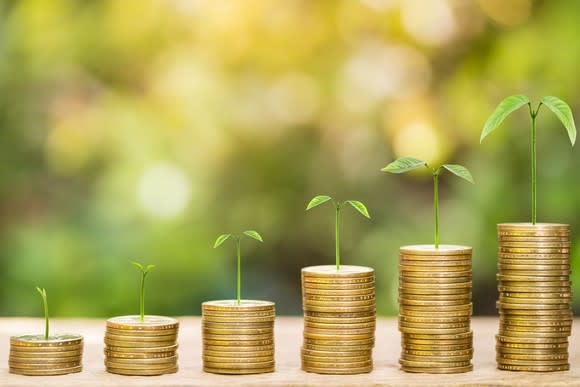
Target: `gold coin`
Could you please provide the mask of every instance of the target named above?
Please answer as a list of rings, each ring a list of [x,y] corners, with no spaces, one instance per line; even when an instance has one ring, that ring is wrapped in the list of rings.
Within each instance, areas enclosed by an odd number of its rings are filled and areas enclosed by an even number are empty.
[[[404,348],[401,352],[407,355],[432,357],[436,358],[451,357],[449,358],[464,356],[472,356],[474,351],[473,352],[473,348],[464,349],[460,350],[442,350],[438,351],[432,350],[420,350],[410,349]]]
[[[339,358],[343,357],[347,358],[354,357],[360,357],[365,356],[369,357],[372,355],[372,351],[368,350],[350,351],[328,351],[314,350],[303,348],[301,350],[302,355],[313,356],[311,357],[333,358]]]
[[[111,328],[125,330],[177,330],[179,326],[179,322],[173,318],[163,316],[145,315],[143,323],[141,321],[141,317],[137,315],[130,315],[128,316],[121,316],[108,319],[106,323],[107,328]]]
[[[311,312],[334,313],[354,313],[361,312],[376,313],[376,308],[375,303],[371,305],[359,306],[328,306],[330,307],[307,305],[303,305],[304,312]]]
[[[114,346],[108,345],[105,349],[112,352],[131,353],[164,353],[178,350],[178,344],[173,344],[173,345],[154,347],[149,346],[145,347],[136,347]]]
[[[274,309],[266,311],[252,311],[246,310],[226,311],[202,310],[202,317],[207,316],[219,317],[235,319],[240,318],[268,317],[273,318],[276,316]]]
[[[408,339],[419,339],[442,340],[457,340],[470,339],[474,336],[472,331],[466,331],[468,332],[448,333],[407,333],[403,332],[402,334],[403,338]]]
[[[257,330],[264,330],[262,329],[271,330],[274,328],[274,321],[269,322],[257,323],[219,323],[208,321],[202,320],[202,329],[219,330],[228,330],[232,331]]]
[[[215,301],[207,301],[202,303],[202,311],[244,311],[248,310],[255,311],[272,311],[275,307],[275,303],[269,301],[249,300],[241,300],[238,304],[238,300],[219,300]]]
[[[453,300],[437,300],[429,299],[425,300],[421,299],[412,299],[399,297],[400,303],[406,307],[409,306],[424,306],[433,308],[438,307],[448,307],[470,305],[470,297],[463,297],[459,299]]]
[[[471,264],[464,265],[450,266],[437,266],[415,265],[407,265],[401,262],[399,265],[399,269],[401,274],[405,276],[408,271],[413,273],[418,272],[424,272],[428,274],[432,273],[437,274],[443,274],[445,275],[453,273],[460,273],[469,272],[471,269]]]
[[[351,307],[366,307],[370,306],[374,307],[376,304],[375,300],[373,299],[362,301],[321,301],[315,300],[303,299],[303,304],[304,308],[309,307],[344,307],[342,308]]]
[[[225,340],[205,339],[204,337],[203,342],[204,345],[218,346],[237,347],[264,346],[273,344],[274,342],[273,338],[269,339],[257,340],[241,340],[237,341],[233,340]]]
[[[410,324],[426,324],[430,325],[445,324],[468,324],[471,320],[471,316],[453,317],[445,317],[441,318],[440,316],[430,317],[425,317],[403,316],[399,316],[399,321]]]
[[[325,347],[346,345],[344,346],[359,346],[364,347],[368,345],[374,345],[375,340],[374,337],[367,338],[359,340],[336,337],[325,339],[317,339],[310,337],[305,337],[303,342],[312,345],[319,346],[321,350]]]
[[[571,324],[567,326],[533,326],[535,327],[513,325],[500,323],[501,329],[505,331],[524,332],[532,332],[533,334],[552,333],[571,333]]]
[[[112,367],[106,367],[107,372],[117,374],[131,376],[154,376],[166,374],[175,373],[178,371],[178,366],[174,365],[163,369],[131,369]]]
[[[568,355],[567,348],[555,348],[557,349],[551,348],[547,349],[515,348],[506,347],[500,346],[496,346],[496,351],[499,353],[506,354],[527,355],[527,356],[536,355],[562,354]]]
[[[242,359],[258,357],[257,358],[265,357],[269,357],[273,358],[275,354],[275,350],[263,351],[250,351],[244,352],[218,351],[207,349],[203,349],[202,354],[203,356],[225,358],[240,358]]]
[[[375,331],[375,327],[367,328],[363,328],[355,329],[357,328],[349,329],[322,329],[305,326],[304,329],[304,336],[313,337],[313,336],[322,335],[326,336],[331,335],[333,336],[350,338],[359,337],[363,338],[364,337],[374,336]]]
[[[442,345],[437,341],[433,342],[429,344],[415,344],[414,342],[410,343],[405,341],[401,343],[403,351],[441,352]],[[472,343],[470,340],[465,342],[461,344],[449,344],[445,345],[445,351],[473,351]]]
[[[114,368],[119,368],[127,370],[162,370],[176,366],[176,360],[166,362],[162,363],[152,363],[136,362],[132,363],[128,362],[122,362],[116,361],[117,359],[105,359],[104,363],[107,369]],[[158,360],[157,358],[153,360]]]
[[[511,248],[513,247],[518,248],[524,247],[522,248],[570,248],[571,244],[570,240],[564,241],[507,241],[503,240],[500,243],[500,247]]]
[[[59,365],[65,363],[78,362],[80,363],[82,359],[82,355],[79,355],[67,357],[49,357],[45,356],[31,357],[21,357],[10,354],[9,359],[9,363],[14,365],[19,364],[50,364]]]
[[[505,329],[504,327],[500,327],[498,334],[511,337],[528,338],[566,338],[570,336],[570,332],[539,332],[535,330],[531,331],[521,331]]]
[[[49,376],[62,375],[81,372],[83,367],[79,365],[74,367],[67,368],[53,369],[25,369],[9,367],[9,372],[13,374],[17,374],[31,376]]]
[[[346,334],[342,333],[338,333],[335,331],[314,331],[311,329],[304,329],[303,335],[305,339],[320,341],[329,341],[336,340],[343,341],[348,340],[352,341],[363,340],[374,340],[374,329],[369,330],[365,332],[359,333]]]
[[[257,369],[256,368],[252,369],[226,369],[214,368],[208,367],[204,365],[203,370],[208,373],[220,374],[237,375],[255,374],[264,373],[270,373],[276,371],[274,366]]]
[[[274,356],[254,357],[232,357],[212,356],[204,354],[202,356],[204,362],[213,363],[222,363],[224,362],[228,364],[249,364],[258,363],[262,364],[265,363],[270,363],[274,362]]]
[[[207,332],[203,332],[203,339],[206,340],[231,341],[250,341],[269,340],[273,339],[273,332],[262,334],[215,334]]]
[[[511,371],[534,372],[545,372],[568,371],[570,368],[570,364],[553,366],[537,365],[522,365],[520,366],[504,364],[498,364],[498,369],[503,370]]]
[[[443,347],[448,348],[455,345],[459,347],[463,345],[463,349],[471,347],[473,342],[472,338],[460,339],[447,339],[433,338],[431,339],[427,338],[423,339],[419,338],[402,338],[405,342],[404,346],[422,346],[425,348],[439,348]],[[457,347],[453,349],[458,349]]]
[[[303,349],[309,350],[331,352],[353,352],[368,351],[372,351],[373,348],[375,343],[371,343],[363,345],[350,345],[350,343],[345,344],[333,345],[329,345],[313,344],[306,341],[303,344]]]
[[[461,367],[441,368],[443,367],[437,368],[416,367],[402,366],[401,365],[401,369],[406,372],[413,373],[417,373],[440,374],[450,374],[463,373],[473,371],[473,365],[469,365]]]
[[[428,355],[430,356],[420,355],[416,355],[408,354],[403,352],[401,355],[401,359],[408,361],[425,362],[440,362],[444,363],[449,362],[463,362],[472,360],[472,354],[463,355],[455,356],[436,356]]]
[[[374,301],[375,297],[374,292],[373,294],[363,295],[303,295],[303,300],[312,301],[349,302]]]
[[[33,358],[37,357],[42,358],[42,357],[57,358],[62,358],[78,356],[82,356],[83,352],[82,346],[77,349],[62,351],[37,351],[23,350],[17,347],[10,347],[10,355],[13,356],[27,358]]]
[[[542,273],[549,272],[558,272],[560,271],[567,272],[571,269],[569,264],[559,265],[546,265],[534,264],[530,265],[516,264],[509,264],[500,262],[497,266],[502,272],[506,270],[520,271],[541,271]]]
[[[515,320],[503,318],[500,318],[500,323],[505,325],[512,326],[518,326],[531,328],[538,327],[572,327],[572,319],[558,320]]]
[[[325,288],[342,289],[374,288],[375,284],[375,280],[374,277],[362,278],[354,278],[348,279],[316,277],[302,277],[301,282],[303,287],[308,288],[318,288],[325,289]]]
[[[460,301],[463,303],[467,303],[471,301],[471,292],[464,293],[460,294],[449,294],[445,295],[435,294],[417,294],[407,293],[403,290],[399,289],[399,298],[414,301]]]
[[[254,352],[256,353],[264,351],[274,351],[275,347],[273,342],[266,345],[257,345],[247,346],[243,345],[233,346],[221,346],[203,344],[202,348],[205,352],[205,350],[217,351],[221,353],[225,353],[240,354],[246,352]]]
[[[302,365],[307,367],[318,368],[337,369],[358,368],[367,367],[373,365],[372,359],[362,360],[364,361],[344,362],[330,362],[312,361],[302,358]]]
[[[471,287],[462,289],[454,288],[439,289],[433,288],[409,288],[402,284],[399,288],[399,293],[419,295],[445,296],[467,295],[465,294],[471,295]]]
[[[137,359],[153,359],[166,358],[171,357],[176,355],[176,351],[162,352],[142,353],[140,352],[118,352],[112,351],[105,349],[104,354],[109,358]]]
[[[270,317],[236,317],[238,318],[227,317],[213,316],[205,315],[201,318],[203,322],[224,323],[232,324],[237,323],[243,324],[262,323],[274,322],[274,316]]]
[[[321,277],[326,278],[330,277],[343,278],[359,278],[361,277],[366,278],[374,275],[374,269],[369,267],[346,265],[341,265],[339,269],[334,265],[320,265],[318,266],[314,266],[302,268],[301,273],[303,277]]]
[[[552,310],[556,309],[562,310],[566,310],[570,308],[569,302],[561,303],[562,302],[553,304],[551,303],[547,303],[546,300],[542,300],[542,303],[533,304],[534,300],[524,301],[527,299],[519,299],[520,302],[514,301],[517,299],[505,299],[500,296],[499,301],[496,302],[498,309],[507,309],[542,310]]]
[[[426,308],[422,309],[417,307],[410,308],[404,305],[399,305],[400,315],[406,317],[432,317],[435,313],[438,318],[468,317],[471,317],[472,309],[448,310],[444,308],[432,309],[434,308]]]
[[[497,357],[496,360],[503,365],[512,365],[521,366],[532,365],[553,366],[557,366],[569,364],[567,359],[545,360],[540,360],[536,361],[532,360],[523,360],[509,359],[502,357]]]
[[[554,343],[516,343],[500,342],[497,340],[496,348],[509,349],[518,349],[527,351],[530,350],[549,350],[554,351],[563,350],[567,350],[569,346],[568,342]]]
[[[524,254],[570,254],[570,248],[543,248],[521,247],[505,247],[501,244],[498,249],[498,252],[511,254],[515,253]]]
[[[569,356],[567,353],[557,354],[519,354],[501,353],[495,358],[499,362],[503,362],[504,358],[506,360],[539,361],[557,361],[568,360]]]
[[[341,330],[373,329],[373,331],[376,327],[376,323],[374,321],[366,323],[351,324],[347,323],[341,324],[316,323],[308,321],[304,321],[304,327],[307,328],[321,329],[330,330],[335,330],[339,331]]]
[[[421,327],[411,327],[404,325],[399,324],[399,331],[406,334],[422,334],[435,335],[433,334],[442,335],[447,335],[463,333],[470,332],[470,328],[468,324],[466,327],[452,328],[443,328],[427,327],[429,328]]]
[[[442,264],[451,262],[452,263],[458,261],[466,261],[471,263],[472,255],[470,254],[455,255],[443,256],[421,255],[409,254],[400,253],[399,257],[401,261],[402,260],[412,261],[418,263],[423,261],[432,262],[436,262]]]
[[[44,335],[28,335],[12,336],[10,339],[10,345],[16,347],[27,347],[44,348],[65,347],[67,349],[78,346],[82,346],[83,342],[83,337],[75,334],[61,334],[57,335],[51,335],[47,341]]]
[[[439,271],[435,272],[431,272],[409,271],[401,270],[400,276],[406,280],[409,280],[409,278],[420,278],[439,279],[446,278],[460,279],[460,282],[465,282],[472,278],[472,273],[471,269],[461,271],[455,271],[443,272]]]
[[[524,274],[515,274],[497,273],[496,278],[503,283],[508,282],[518,281],[529,282],[537,281],[537,283],[557,283],[566,282],[570,280],[569,273],[564,275],[556,276],[549,276],[534,274],[536,275]]]
[[[370,317],[374,318],[376,314],[375,310],[359,311],[350,311],[352,310],[334,312],[336,311],[318,311],[304,310],[304,316],[309,317],[339,318],[344,319],[348,319],[348,321],[351,321],[351,318],[365,318]]]
[[[425,360],[426,361],[414,361],[402,359],[399,359],[399,364],[400,364],[406,367],[419,368],[448,368],[465,367],[470,365],[470,360],[458,361],[441,361],[441,362]]]
[[[232,327],[224,328],[214,328],[202,327],[202,333],[212,335],[262,335],[266,334],[273,335],[274,331],[273,327],[265,328],[236,328]]]
[[[10,358],[8,362],[10,368],[26,369],[41,370],[46,370],[70,368],[81,366],[81,360],[79,359],[73,361],[63,362],[57,364],[45,362],[35,363],[25,363],[13,362]]]
[[[467,255],[472,253],[472,248],[468,246],[452,245],[439,245],[437,249],[434,245],[408,245],[400,248],[400,253],[410,255],[421,255],[442,256]]]
[[[521,223],[515,222],[513,223],[503,223],[497,224],[497,230],[520,230],[533,231],[552,230],[556,231],[563,230],[570,230],[570,224],[552,223]]]
[[[430,287],[441,286],[457,284],[463,284],[467,282],[471,282],[471,275],[467,277],[448,277],[444,278],[432,277],[422,276],[424,277],[414,277],[399,275],[399,284],[405,284],[405,286],[419,286]]]
[[[125,335],[121,335],[113,334],[106,332],[104,337],[109,340],[121,341],[140,342],[159,342],[172,343],[177,340],[177,335],[150,336],[141,335],[136,333],[129,335],[130,334]]]
[[[221,361],[217,362],[212,362],[204,360],[204,367],[212,368],[217,369],[252,369],[256,368],[257,369],[273,367],[275,363],[273,360],[264,362],[254,363],[240,363],[232,362],[226,363]]]
[[[510,309],[500,310],[500,314],[509,317],[513,315],[522,316],[534,316],[530,318],[535,318],[535,316],[552,316],[552,317],[556,316],[569,317],[573,315],[570,307],[566,309],[531,309],[527,310],[523,309]]]
[[[561,236],[556,235],[554,236],[550,235],[546,236],[527,236],[509,235],[505,235],[501,234],[503,235],[498,235],[498,240],[500,243],[507,242],[565,242],[570,241],[569,235],[567,236]]]
[[[376,317],[373,313],[373,315],[361,317],[324,317],[312,316],[304,315],[304,321],[310,323],[331,325],[336,324],[376,324]]]
[[[144,341],[134,341],[120,340],[116,340],[105,338],[104,342],[107,346],[114,347],[138,348],[147,347],[155,347],[157,348],[170,346],[175,344],[175,340],[171,341],[150,341],[152,342]]]
[[[357,363],[371,361],[369,353],[361,356],[342,357],[324,356],[314,356],[303,354],[301,355],[302,361],[310,363],[332,363],[337,365],[341,365],[345,363]]]
[[[516,298],[535,299],[542,303],[541,299],[561,299],[562,301],[566,301],[572,297],[572,293],[570,291],[558,292],[543,292],[537,293],[539,292],[534,293],[530,292],[515,292],[501,291],[501,296],[511,298]]]
[[[145,365],[153,365],[159,368],[162,364],[164,366],[176,364],[178,357],[175,353],[173,356],[160,358],[116,358],[106,357],[105,363],[113,367],[125,368],[124,365],[128,365],[131,367],[139,367]]]
[[[568,343],[568,339],[566,335],[566,337],[521,337],[511,336],[513,335],[507,336],[499,334],[495,336],[498,343],[506,343],[529,344],[555,344]]]
[[[138,330],[140,331],[132,330],[127,330],[111,328],[106,328],[106,334],[119,335],[124,336],[128,335],[131,336],[135,335],[144,336],[161,336],[159,337],[168,336],[175,336],[178,334],[178,330]]]
[[[498,263],[502,265],[524,265],[537,266],[538,264],[542,265],[546,265],[551,267],[555,266],[568,265],[570,264],[570,258],[548,259],[525,259],[517,258],[519,259],[503,258],[499,257]]]
[[[403,320],[399,320],[399,327],[407,329],[419,329],[423,330],[427,329],[429,330],[444,329],[465,329],[465,328],[469,329],[470,325],[469,321],[464,322],[450,323],[413,323],[407,322]],[[408,333],[413,333],[411,332],[404,331]]]
[[[343,375],[350,375],[366,373],[370,373],[373,369],[372,363],[370,366],[355,368],[346,368],[342,369],[334,368],[330,368],[314,367],[308,364],[302,364],[301,369],[306,372],[316,373],[320,374]]]
[[[348,298],[364,296],[369,297],[375,297],[375,289],[373,288],[365,289],[345,290],[311,289],[307,288],[302,288],[303,296],[308,298],[313,297],[348,297]]]
[[[471,281],[451,283],[436,283],[408,282],[403,278],[399,283],[399,287],[404,287],[407,289],[430,290],[438,291],[457,290],[462,290],[469,289],[473,286]]]
[[[567,292],[571,292],[571,287],[567,286],[543,287],[525,286],[498,285],[498,290],[502,292],[508,292],[531,293],[544,293],[544,292],[548,293]]]

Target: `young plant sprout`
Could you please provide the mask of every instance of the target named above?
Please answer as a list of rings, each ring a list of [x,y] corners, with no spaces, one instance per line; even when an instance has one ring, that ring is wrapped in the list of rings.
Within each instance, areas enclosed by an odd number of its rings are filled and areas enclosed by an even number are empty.
[[[576,129],[572,112],[568,104],[556,97],[552,96],[544,96],[534,111],[531,102],[527,96],[523,95],[514,95],[504,99],[486,121],[480,139],[480,143],[493,131],[500,125],[507,116],[524,105],[528,105],[528,109],[531,120],[531,145],[532,179],[532,224],[536,225],[537,217],[537,177],[536,128],[536,118],[543,104],[550,109],[566,128],[572,147],[576,139]]]
[[[439,248],[439,205],[438,201],[439,191],[439,176],[443,169],[447,170],[457,176],[473,184],[475,183],[471,174],[468,169],[463,166],[456,164],[444,164],[436,168],[431,167],[426,162],[413,157],[403,157],[396,160],[385,167],[380,171],[398,174],[404,173],[418,168],[425,167],[431,171],[433,177],[434,189],[434,202],[435,224],[435,248]]]
[[[145,290],[145,279],[147,275],[155,266],[155,265],[150,264],[145,267],[141,264],[137,262],[130,262],[141,272],[140,291],[140,319],[143,323],[145,319],[145,304],[144,300]]]
[[[251,230],[245,230],[242,235],[232,234],[223,234],[219,236],[216,240],[214,244],[214,248],[216,248],[224,242],[231,237],[234,239],[236,248],[237,260],[237,300],[238,306],[241,302],[241,261],[240,242],[243,235],[245,235],[261,242],[263,242],[261,235],[257,231]]]
[[[340,215],[342,207],[346,204],[348,204],[354,208],[365,217],[371,219],[367,209],[363,203],[359,201],[353,200],[347,200],[343,202],[336,201],[329,196],[325,195],[318,195],[311,200],[307,206],[307,211],[326,202],[330,201],[335,209],[335,250],[336,268],[338,272],[340,269]]]
[[[48,311],[47,294],[45,289],[37,286],[36,289],[40,295],[42,299],[43,306],[45,318],[45,331],[44,335],[46,341],[49,339],[49,316]]]

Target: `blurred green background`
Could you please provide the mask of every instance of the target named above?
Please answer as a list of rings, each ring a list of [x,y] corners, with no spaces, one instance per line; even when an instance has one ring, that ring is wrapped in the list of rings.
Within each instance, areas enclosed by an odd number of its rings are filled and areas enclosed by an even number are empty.
[[[0,5],[0,312],[2,316],[41,315],[40,301],[33,286],[46,286],[53,316],[110,316],[138,312],[138,273],[128,262],[135,259],[158,265],[148,278],[147,313],[172,315],[199,314],[201,301],[235,297],[235,252],[231,242],[212,250],[217,234],[253,228],[262,234],[266,242],[242,241],[242,297],[275,300],[280,314],[301,314],[300,267],[334,263],[333,212],[329,206],[305,213],[306,202],[317,193],[364,201],[372,216],[370,221],[347,209],[343,217],[342,262],[376,267],[379,314],[396,315],[398,246],[433,242],[432,183],[427,174],[388,175],[378,171],[397,156],[412,155],[433,163],[458,162],[472,169],[476,187],[445,174],[441,183],[441,241],[474,246],[474,314],[495,314],[496,222],[530,220],[530,128],[526,110],[518,111],[480,147],[478,138],[486,117],[504,96],[523,92],[536,101],[544,95],[560,96],[580,115],[580,70],[580,1],[481,0],[322,0],[117,0],[99,1],[45,0],[1,0]],[[539,117],[538,220],[571,223],[577,245],[580,226],[580,151],[571,149],[564,127],[546,109]],[[573,270],[579,256],[574,248]]]

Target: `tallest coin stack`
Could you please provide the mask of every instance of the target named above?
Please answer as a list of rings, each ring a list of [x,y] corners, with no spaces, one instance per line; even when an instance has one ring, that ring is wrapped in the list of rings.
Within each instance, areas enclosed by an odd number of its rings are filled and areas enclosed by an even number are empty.
[[[569,370],[570,366],[568,362],[568,338],[571,333],[572,322],[570,268],[570,230],[567,224],[545,224],[513,223],[498,225],[499,252],[498,257],[498,280],[499,300],[497,304],[500,316],[500,325],[497,337],[497,361],[499,369],[514,371],[537,371],[541,372]]]

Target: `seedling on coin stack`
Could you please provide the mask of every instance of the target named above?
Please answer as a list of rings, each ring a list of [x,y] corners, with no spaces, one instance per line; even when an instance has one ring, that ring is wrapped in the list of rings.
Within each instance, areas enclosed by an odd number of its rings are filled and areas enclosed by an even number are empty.
[[[151,265],[145,266],[137,262],[131,263],[139,271],[140,277],[139,298],[140,314],[117,317],[107,320],[105,338],[105,365],[108,372],[124,375],[141,376],[159,375],[178,372],[177,360],[177,339],[179,323],[176,319],[162,316],[145,315],[145,281],[148,275],[155,266]]]
[[[245,300],[241,298],[241,241],[244,236],[263,242],[263,238],[257,231],[248,230],[240,234],[223,234],[218,237],[214,244],[215,249],[229,239],[234,241],[236,250],[237,274],[237,298],[233,300],[210,301],[202,303],[202,328],[203,350],[202,356],[204,372],[220,374],[253,374],[273,372],[275,368],[274,351],[274,336],[275,304],[269,301]]]
[[[471,297],[472,279],[471,262],[472,248],[467,246],[439,244],[439,178],[442,172],[447,171],[469,182],[474,183],[471,173],[463,166],[455,164],[444,164],[434,169],[424,161],[411,157],[403,157],[386,166],[381,171],[398,174],[403,173],[419,168],[427,168],[432,174],[434,185],[434,205],[435,231],[434,244],[404,246],[400,248],[399,313],[399,329],[402,335],[402,351],[399,363],[404,371],[418,373],[459,373],[473,370],[471,362],[473,352],[470,322],[472,311]]]
[[[362,202],[354,200],[337,201],[326,195],[319,195],[311,200],[306,209],[308,210],[325,203],[331,203],[335,213],[335,265],[325,265],[306,267],[301,270],[304,318],[304,339],[301,354],[303,371],[325,374],[352,374],[367,373],[373,370],[372,351],[375,339],[376,313],[374,277],[374,269],[361,266],[341,265],[340,254],[340,216],[343,208],[351,206],[366,218],[370,218],[367,208]]]
[[[571,144],[575,143],[576,129],[571,109],[565,102],[556,97],[546,95],[535,108],[525,95],[513,95],[503,100],[485,123],[481,136],[481,142],[501,124],[508,115],[522,107],[527,107],[531,121],[531,213],[531,223],[503,223],[497,225],[499,249],[498,262],[498,277],[500,326],[497,338],[497,361],[499,369],[513,371],[561,371],[570,369],[567,347],[572,323],[570,269],[570,228],[568,224],[537,223],[537,160],[536,119],[543,105],[560,120],[567,131]]]
[[[50,335],[47,293],[45,289],[37,287],[36,289],[41,296],[45,319],[45,325],[44,334],[13,336],[10,340],[9,371],[15,374],[37,376],[62,375],[72,373],[80,372],[82,368],[83,336],[75,334],[60,334]]]

